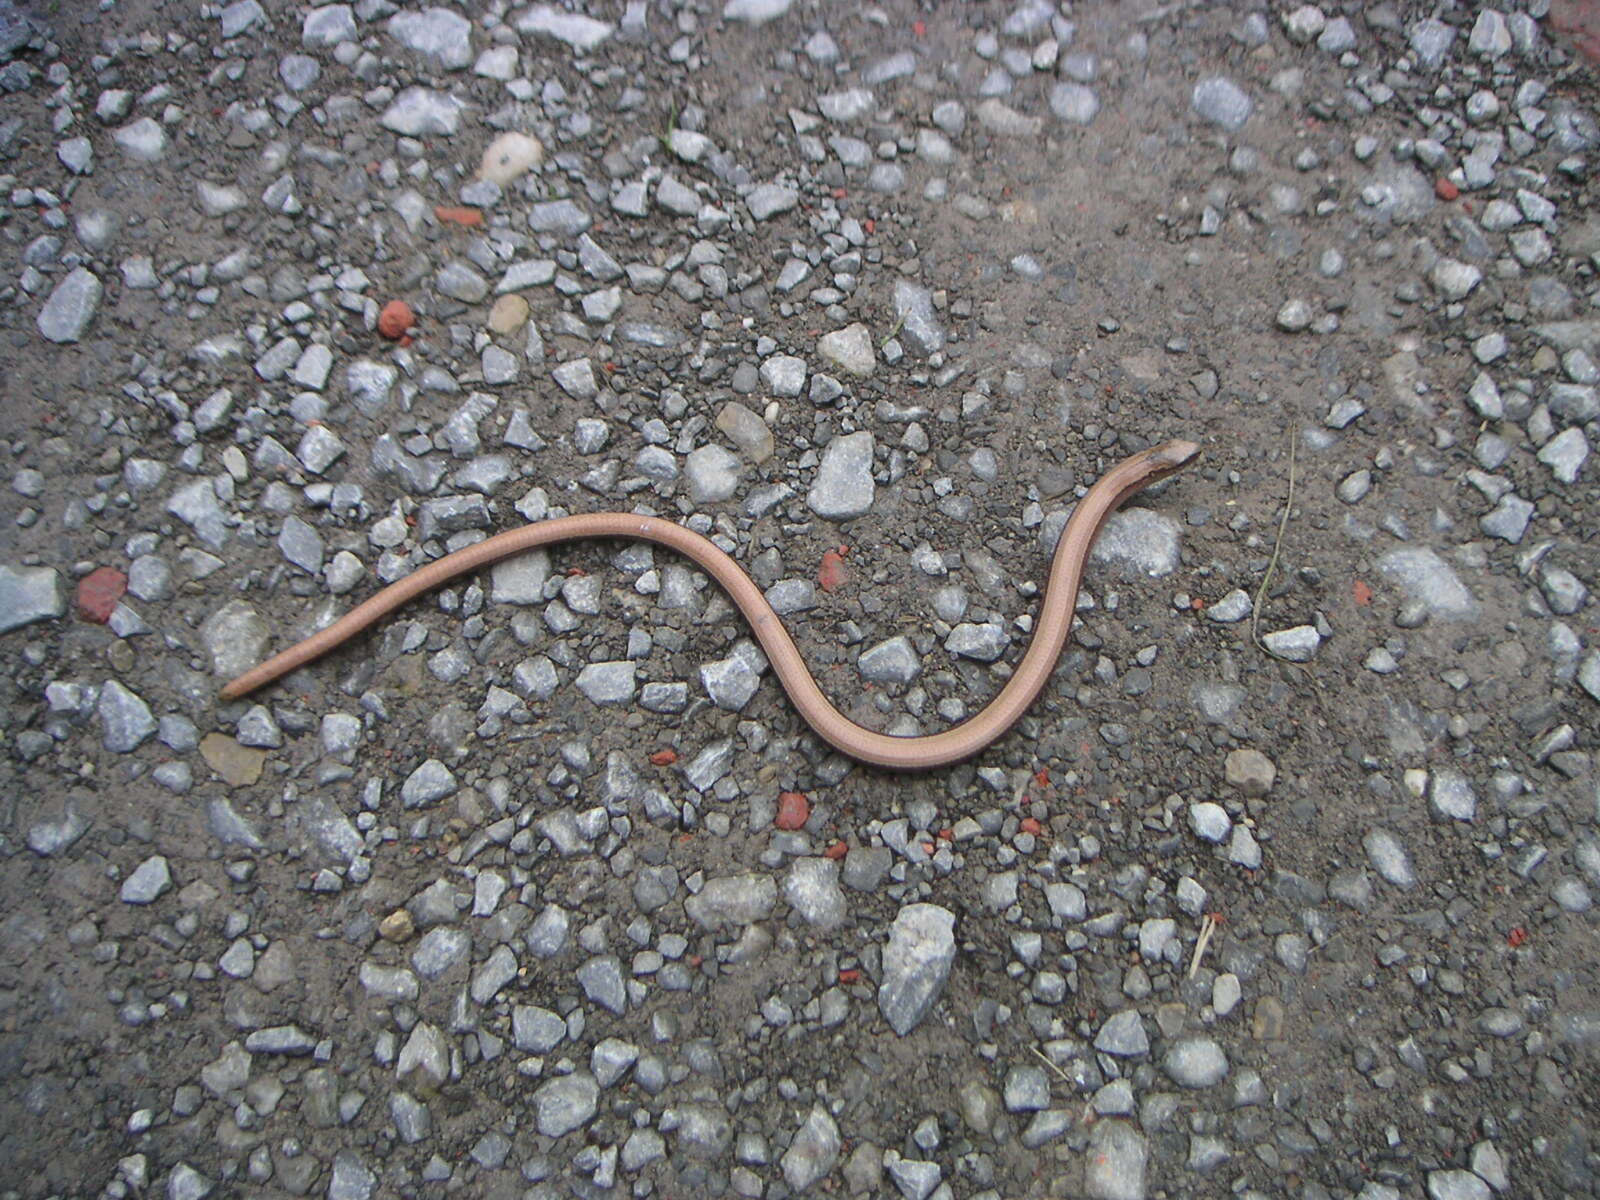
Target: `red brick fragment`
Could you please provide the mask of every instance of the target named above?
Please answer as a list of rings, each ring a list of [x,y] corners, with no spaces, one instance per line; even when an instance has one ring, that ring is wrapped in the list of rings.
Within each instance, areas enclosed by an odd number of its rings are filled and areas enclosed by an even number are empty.
[[[77,590],[77,607],[82,620],[105,625],[126,591],[128,580],[124,573],[111,567],[99,567],[81,580]]]

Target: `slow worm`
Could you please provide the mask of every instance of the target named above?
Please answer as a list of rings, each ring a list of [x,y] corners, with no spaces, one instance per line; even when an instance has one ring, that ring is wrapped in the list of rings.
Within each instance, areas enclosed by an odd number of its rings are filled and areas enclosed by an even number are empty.
[[[1201,447],[1189,441],[1171,441],[1123,460],[1098,481],[1078,503],[1061,535],[1032,641],[1010,679],[988,705],[966,721],[934,735],[900,737],[870,731],[841,714],[821,692],[792,639],[754,581],[729,556],[705,538],[677,524],[657,518],[617,512],[576,515],[539,522],[499,534],[429,564],[385,588],[334,623],[229,682],[220,692],[223,700],[238,698],[317,658],[359,634],[413,598],[462,575],[527,550],[586,538],[630,538],[660,544],[694,561],[717,581],[743,613],[794,706],[817,734],[843,754],[861,762],[898,770],[928,770],[970,758],[1000,737],[1022,716],[1045,686],[1069,635],[1086,560],[1103,523],[1128,497],[1187,466],[1198,457]]]

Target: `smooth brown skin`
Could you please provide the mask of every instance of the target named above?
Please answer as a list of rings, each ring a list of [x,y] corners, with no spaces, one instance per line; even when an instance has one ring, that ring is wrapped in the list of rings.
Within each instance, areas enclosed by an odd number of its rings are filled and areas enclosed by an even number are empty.
[[[658,518],[622,513],[595,513],[548,520],[503,533],[438,560],[387,587],[336,622],[231,681],[220,692],[224,701],[240,697],[315,659],[352,638],[416,596],[474,570],[531,549],[584,538],[634,538],[663,545],[691,559],[715,579],[743,613],[796,709],[817,734],[846,756],[864,763],[899,770],[928,770],[970,758],[1000,737],[1020,718],[1044,688],[1070,633],[1086,559],[1105,520],[1130,496],[1192,463],[1201,447],[1189,441],[1172,441],[1134,455],[1115,466],[1077,504],[1059,540],[1033,639],[1011,678],[985,709],[958,725],[930,736],[898,737],[867,730],[841,714],[821,692],[786,629],[759,589],[733,559],[703,537],[679,525]]]

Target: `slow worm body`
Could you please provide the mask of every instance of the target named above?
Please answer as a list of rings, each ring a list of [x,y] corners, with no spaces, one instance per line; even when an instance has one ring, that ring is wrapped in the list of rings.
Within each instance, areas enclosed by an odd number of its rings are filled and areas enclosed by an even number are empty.
[[[756,584],[733,559],[702,536],[667,520],[625,513],[595,513],[548,520],[507,531],[439,559],[387,587],[337,621],[228,683],[220,694],[225,701],[240,697],[315,659],[356,636],[415,597],[464,574],[527,550],[580,539],[599,538],[639,539],[664,546],[695,562],[716,580],[743,613],[791,701],[816,733],[840,752],[862,762],[896,770],[930,770],[972,757],[1000,737],[1022,716],[1044,688],[1069,636],[1087,556],[1105,520],[1130,496],[1190,464],[1201,452],[1193,442],[1174,441],[1140,452],[1114,466],[1077,504],[1058,543],[1032,640],[1010,679],[988,705],[965,722],[932,735],[901,737],[870,731],[841,714],[821,692],[787,630]]]

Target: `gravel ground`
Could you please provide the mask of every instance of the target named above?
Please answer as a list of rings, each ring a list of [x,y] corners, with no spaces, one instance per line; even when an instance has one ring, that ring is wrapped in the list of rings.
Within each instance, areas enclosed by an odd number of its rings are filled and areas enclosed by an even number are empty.
[[[0,1197],[714,1196],[1487,1198],[1600,1196],[1600,629],[1590,588],[1600,588],[1600,213],[1594,6],[1097,4],[602,0],[587,7],[450,4],[0,0],[0,447],[7,460],[0,580]],[[218,703],[220,683],[423,563],[525,520],[622,508],[680,519],[738,557],[782,611],[825,690],[860,723],[899,734],[939,729],[983,706],[1026,646],[1050,549],[1073,502],[1115,460],[1170,436],[1201,441],[1206,458],[1117,517],[1096,552],[1074,640],[1035,710],[975,763],[918,777],[855,768],[806,731],[726,598],[666,551],[596,542],[526,556],[420,600],[364,638],[244,702]]]

